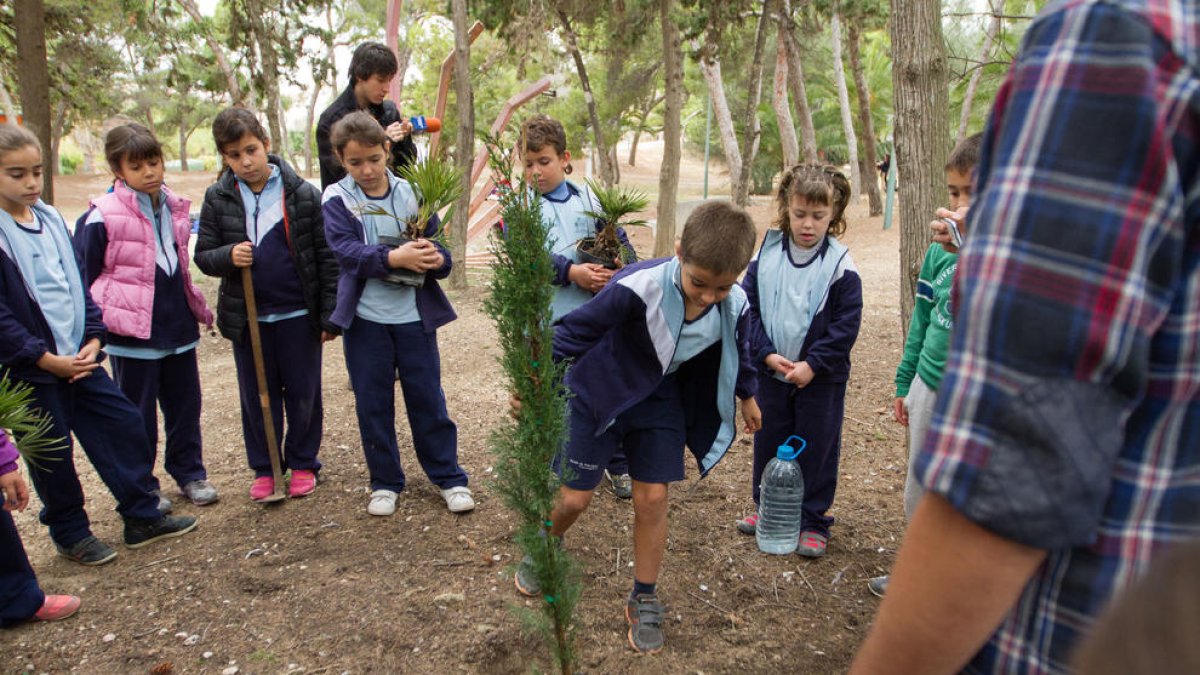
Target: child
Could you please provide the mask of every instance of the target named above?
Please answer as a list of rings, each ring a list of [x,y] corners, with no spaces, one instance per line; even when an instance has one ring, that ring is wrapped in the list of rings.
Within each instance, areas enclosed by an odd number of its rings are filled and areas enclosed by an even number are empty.
[[[106,350],[110,356],[114,381],[140,409],[154,462],[158,438],[157,406],[162,406],[166,436],[163,465],[192,504],[207,505],[218,501],[218,491],[208,480],[202,457],[200,421],[201,395],[196,349],[199,340],[198,321],[212,327],[213,317],[200,290],[191,282],[187,241],[190,234],[189,202],[176,196],[163,185],[163,158],[160,144],[147,128],[133,122],[113,129],[106,135],[106,157],[117,179],[110,192],[95,200],[76,225],[75,248],[83,263],[84,280],[102,312],[109,338]]]
[[[836,489],[846,385],[850,370],[850,352],[858,336],[862,309],[861,280],[845,245],[835,238],[846,230],[844,215],[850,196],[850,186],[845,176],[831,166],[797,165],[784,175],[778,193],[776,226],[767,232],[756,262],[752,262],[742,283],[751,306],[751,351],[760,370],[758,396],[763,416],[763,429],[755,435],[752,494],[757,505],[762,473],[780,443],[792,434],[806,439],[808,445],[798,460],[805,484],[799,555],[814,558],[824,555],[833,519],[827,515]],[[740,531],[754,534],[758,517],[756,512],[737,523]]]
[[[117,501],[117,509],[124,521],[124,542],[128,548],[139,548],[159,539],[181,536],[197,527],[195,518],[161,515],[154,489],[151,448],[139,412],[99,366],[105,327],[85,283],[65,224],[59,212],[39,199],[43,183],[41,147],[36,137],[24,128],[0,123],[0,375],[31,385],[35,409],[50,418],[49,438],[61,438],[65,441],[47,453],[46,460],[30,467],[32,481],[44,505],[40,515],[61,555],[81,564],[100,565],[115,559],[116,552],[91,534],[80,481],[73,465],[71,437],[72,433]]]
[[[932,419],[937,390],[945,367],[953,319],[951,308],[951,292],[958,259],[957,248],[945,234],[945,243],[933,242],[927,249],[918,278],[913,313],[903,354],[895,376],[896,392],[893,411],[895,420],[909,429],[909,468],[905,482],[904,505],[906,518],[910,519],[923,492],[911,469]],[[949,229],[941,218],[952,217],[957,221],[960,234],[965,234],[965,209],[969,207],[972,194],[972,182],[982,143],[982,132],[961,141],[953,150],[944,168],[949,200],[949,211],[940,208],[930,228]],[[876,595],[883,596],[889,579],[887,575],[871,578],[867,586]]]
[[[597,297],[560,319],[554,335],[554,358],[574,360],[564,382],[573,394],[569,404],[569,438],[556,463],[561,476],[565,465],[567,475],[551,518],[550,535],[560,538],[588,506],[608,460],[619,445],[628,453],[633,488],[634,524],[634,581],[626,606],[629,644],[638,652],[653,653],[662,649],[664,609],[655,592],[666,542],[668,483],[684,479],[683,446],[691,447],[705,476],[727,451],[735,436],[735,397],[740,399],[747,432],[758,430],[761,420],[754,398],[754,372],[747,345],[748,303],[735,282],[754,252],[755,226],[748,213],[725,202],[709,202],[695,209],[687,222],[675,257],[649,260],[623,268]],[[519,592],[533,597],[541,590],[527,558],[514,578]]]
[[[475,507],[467,475],[458,464],[456,424],[449,417],[442,387],[436,330],[457,317],[437,281],[450,275],[450,253],[436,240],[424,238],[395,247],[378,243],[381,236],[400,237],[402,222],[416,215],[418,197],[408,182],[393,175],[387,168],[389,142],[382,127],[367,112],[350,113],[334,125],[331,136],[333,149],[349,175],[325,190],[323,204],[329,242],[340,265],[337,308],[331,320],[344,331],[346,362],[355,399],[360,433],[373,491],[367,510],[371,515],[390,516],[407,480],[401,467],[395,429],[395,376],[398,372],[417,458],[453,513],[468,512]],[[425,274],[421,287],[396,284],[384,278],[399,268]],[[424,232],[432,237],[440,227],[435,215]],[[367,210],[387,213],[368,215]]]
[[[18,451],[6,434],[0,429],[0,503],[3,507],[0,511],[0,627],[6,627],[26,621],[53,621],[67,618],[75,614],[81,602],[78,597],[70,595],[45,595],[39,586],[36,576],[25,553],[21,539],[9,511],[23,510],[29,502],[29,491],[18,470]]]
[[[244,436],[249,464],[255,474],[249,498],[260,502],[273,494],[275,487],[265,433],[249,331],[241,269],[249,266],[257,305],[263,359],[276,436],[281,441],[282,467],[291,471],[288,493],[293,499],[313,493],[321,465],[317,458],[322,436],[323,412],[321,390],[322,343],[334,338],[339,330],[329,321],[336,301],[337,267],[326,242],[317,189],[299,177],[286,162],[270,153],[270,141],[256,117],[244,108],[228,108],[217,116],[212,125],[214,140],[227,168],[205,193],[194,260],[204,273],[220,277],[217,324],[221,334],[232,341],[240,393]]]
[[[564,178],[573,171],[564,129],[561,123],[545,115],[537,115],[526,121],[521,130],[527,181],[541,195],[541,211],[549,229],[547,240],[555,270],[555,296],[551,307],[552,317],[555,321],[586,302],[602,289],[612,277],[613,271],[594,263],[580,263],[576,245],[579,240],[593,236],[600,230],[602,223],[585,213],[600,211],[596,198],[586,186],[582,188]],[[631,499],[632,491],[628,460],[619,447],[605,472],[615,496],[624,499]],[[623,228],[618,228],[617,233],[624,250],[633,252]],[[623,267],[624,261],[617,259],[614,263]]]

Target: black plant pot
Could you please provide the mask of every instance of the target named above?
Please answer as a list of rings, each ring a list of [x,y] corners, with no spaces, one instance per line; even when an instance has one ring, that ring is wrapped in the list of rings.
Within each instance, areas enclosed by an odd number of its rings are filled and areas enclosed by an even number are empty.
[[[381,279],[385,282],[396,285],[409,286],[418,288],[423,286],[427,273],[403,269],[394,269],[386,276]],[[397,248],[413,240],[405,236],[395,237],[380,235],[377,243],[393,248]]]
[[[580,263],[591,263],[600,265],[604,268],[614,270],[619,268],[613,259],[606,259],[595,255],[590,252],[595,243],[595,237],[587,237],[580,240],[577,244],[577,248],[578,258]]]

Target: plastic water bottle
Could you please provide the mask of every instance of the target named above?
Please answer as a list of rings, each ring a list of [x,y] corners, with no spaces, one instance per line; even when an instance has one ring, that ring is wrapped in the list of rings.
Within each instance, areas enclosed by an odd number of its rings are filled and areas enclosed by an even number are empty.
[[[760,502],[756,532],[756,539],[760,551],[771,554],[791,554],[797,549],[801,525],[804,486],[802,473],[796,459],[806,446],[806,441],[798,436],[790,436],[777,450],[777,455],[767,465],[762,475],[760,486]]]

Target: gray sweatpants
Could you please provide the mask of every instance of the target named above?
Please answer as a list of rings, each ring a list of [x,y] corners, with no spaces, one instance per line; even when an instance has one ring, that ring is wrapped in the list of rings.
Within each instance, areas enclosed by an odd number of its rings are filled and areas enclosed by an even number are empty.
[[[909,454],[904,496],[904,504],[906,519],[911,520],[916,507],[924,491],[914,475],[915,460],[929,429],[936,400],[936,391],[929,388],[919,376],[915,376],[910,386],[909,392],[904,401],[908,413],[909,425]]]

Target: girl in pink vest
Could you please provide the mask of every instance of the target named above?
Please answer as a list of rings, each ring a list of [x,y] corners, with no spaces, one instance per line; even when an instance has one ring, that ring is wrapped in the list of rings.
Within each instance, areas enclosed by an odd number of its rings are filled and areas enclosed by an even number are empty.
[[[166,435],[164,467],[188,499],[198,506],[217,502],[218,492],[209,481],[203,464],[200,427],[201,396],[196,350],[199,339],[198,323],[212,327],[213,316],[189,272],[188,238],[190,233],[189,201],[173,194],[165,187],[161,145],[147,128],[132,122],[115,128],[106,135],[106,158],[117,179],[109,193],[95,199],[77,224],[73,242],[83,263],[85,280],[109,330],[106,350],[112,358],[112,370],[118,386],[141,410],[152,453],[156,456],[158,433],[157,408],[161,405]],[[170,509],[170,503],[160,495],[160,510]]]

